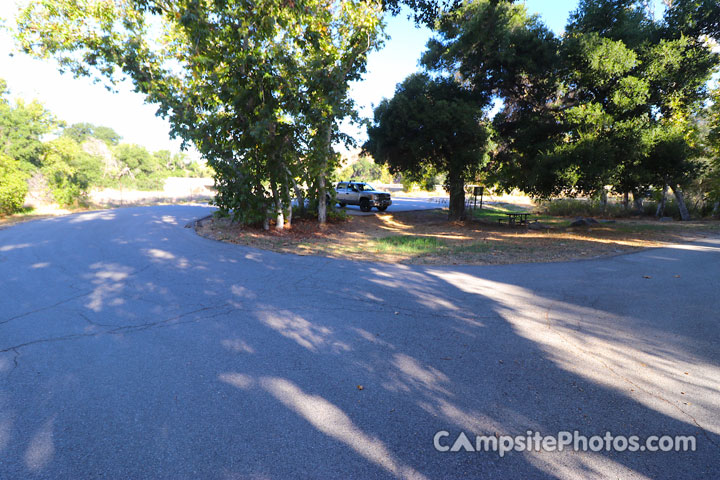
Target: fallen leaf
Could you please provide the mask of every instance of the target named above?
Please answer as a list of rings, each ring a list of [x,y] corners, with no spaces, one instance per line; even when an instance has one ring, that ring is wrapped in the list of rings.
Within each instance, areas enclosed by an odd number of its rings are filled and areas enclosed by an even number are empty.
[[[357,389],[359,390],[363,390],[365,388],[361,385],[357,385]]]
[[[648,279],[652,278],[651,276],[645,275],[644,274],[643,278]]]

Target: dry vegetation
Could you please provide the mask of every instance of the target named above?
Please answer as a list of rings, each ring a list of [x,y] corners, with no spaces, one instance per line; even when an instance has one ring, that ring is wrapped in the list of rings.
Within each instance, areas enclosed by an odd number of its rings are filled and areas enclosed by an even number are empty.
[[[318,229],[315,221],[299,221],[285,231],[270,231],[234,224],[225,219],[207,219],[197,227],[198,234],[215,239],[285,253],[304,255],[316,255],[357,260],[415,264],[498,264],[561,261],[619,254],[705,236],[719,227],[718,222],[663,223],[652,220],[619,220],[614,223],[602,223],[591,227],[567,228],[568,219],[543,217],[541,221],[552,228],[540,231],[498,224],[496,220],[497,213],[465,222],[447,222],[447,211],[439,210],[389,213],[366,216],[351,216],[349,221],[332,224],[322,231]]]

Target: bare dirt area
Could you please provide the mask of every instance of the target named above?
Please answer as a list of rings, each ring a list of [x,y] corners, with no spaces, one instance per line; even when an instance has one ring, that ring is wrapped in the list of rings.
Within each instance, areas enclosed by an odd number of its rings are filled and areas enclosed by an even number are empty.
[[[4,217],[0,217],[0,230],[22,223],[29,221],[52,217],[53,215],[26,215],[22,216],[20,215],[16,216],[12,216]]]
[[[718,222],[660,222],[652,220],[624,220],[577,228],[558,226],[543,230],[531,230],[524,226],[499,225],[496,221],[477,219],[464,222],[448,222],[447,211],[437,210],[389,213],[367,216],[353,216],[349,220],[331,224],[324,229],[319,229],[315,220],[296,220],[290,228],[280,231],[238,225],[226,219],[209,218],[196,225],[197,233],[209,238],[284,253],[303,255],[315,255],[356,260],[412,264],[498,264],[563,261],[613,255],[680,242],[713,234],[719,227]],[[557,219],[555,225],[567,224],[567,219]],[[544,217],[543,221],[553,223],[551,218]]]

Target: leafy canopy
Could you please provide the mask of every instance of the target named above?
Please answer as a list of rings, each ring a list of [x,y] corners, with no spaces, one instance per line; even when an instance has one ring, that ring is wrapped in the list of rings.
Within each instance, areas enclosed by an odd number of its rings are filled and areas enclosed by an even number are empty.
[[[451,79],[433,79],[426,74],[413,74],[398,86],[392,99],[382,101],[375,110],[373,124],[368,127],[368,140],[363,148],[378,162],[389,165],[392,172],[416,172],[427,168],[447,173],[446,185],[451,194],[450,218],[457,219],[464,217],[464,184],[467,179],[472,179],[481,167],[488,146],[489,132],[476,96]]]
[[[145,93],[148,102],[158,104],[158,114],[171,120],[171,135],[181,137],[185,144],[194,143],[217,173],[218,206],[227,211],[233,210],[237,218],[246,222],[265,220],[270,212],[289,207],[289,189],[302,184],[323,201],[322,185],[333,165],[332,142],[339,137],[337,123],[352,110],[347,94],[349,82],[358,78],[364,72],[366,53],[380,43],[382,5],[375,1],[298,0],[291,2],[276,0],[177,1],[147,0],[35,0],[23,11],[18,20],[19,40],[25,51],[41,58],[55,57],[63,69],[109,81],[109,87],[124,77],[130,78],[137,92]]]

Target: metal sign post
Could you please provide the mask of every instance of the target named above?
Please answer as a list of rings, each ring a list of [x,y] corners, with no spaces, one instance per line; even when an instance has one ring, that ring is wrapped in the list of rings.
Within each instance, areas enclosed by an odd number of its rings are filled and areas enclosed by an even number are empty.
[[[474,186],[473,190],[474,198],[474,209],[477,205],[477,196],[480,195],[480,209],[482,209],[483,200],[484,188],[485,187],[479,186]]]

